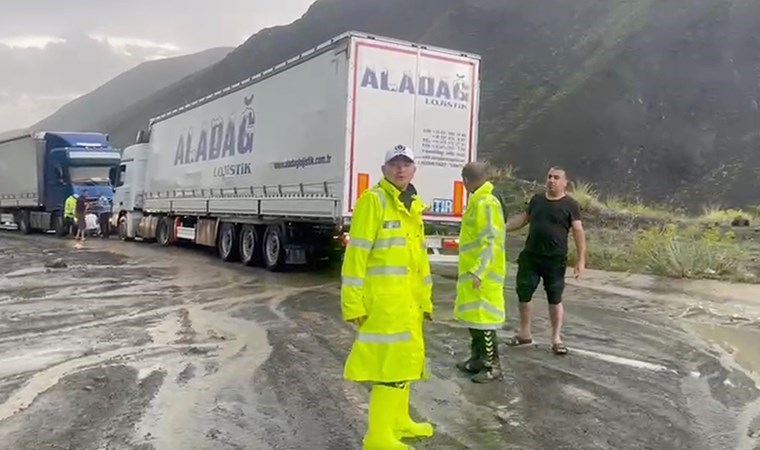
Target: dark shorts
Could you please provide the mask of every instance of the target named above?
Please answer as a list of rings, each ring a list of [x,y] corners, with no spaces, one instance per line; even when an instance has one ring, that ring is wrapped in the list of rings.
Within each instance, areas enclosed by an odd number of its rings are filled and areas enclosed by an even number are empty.
[[[86,224],[85,215],[83,214],[77,214],[77,226],[78,230],[85,230],[86,228]]]
[[[561,303],[565,284],[565,276],[567,264],[567,258],[558,256],[552,257],[548,257],[536,255],[523,251],[518,258],[518,269],[516,277],[516,292],[521,303],[526,303],[531,301],[533,295],[538,287],[540,281],[543,281],[544,289],[546,293],[549,304],[554,305]]]

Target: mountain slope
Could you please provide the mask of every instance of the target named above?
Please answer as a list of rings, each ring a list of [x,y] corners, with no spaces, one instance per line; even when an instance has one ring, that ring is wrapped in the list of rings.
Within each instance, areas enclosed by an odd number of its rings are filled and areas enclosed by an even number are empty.
[[[347,30],[356,30],[478,53],[483,56],[480,153],[496,161],[516,165],[521,176],[541,179],[550,164],[566,165],[572,175],[596,182],[604,190],[659,201],[671,199],[687,205],[720,201],[726,204],[760,203],[760,155],[757,150],[760,138],[756,129],[760,91],[756,80],[760,70],[760,3],[747,0],[551,0],[319,0],[298,22],[261,31],[218,63],[161,90],[102,123],[118,145],[129,145],[138,129],[145,127],[149,118],[255,74]]]
[[[105,116],[119,112],[125,108],[186,77],[222,59],[232,48],[216,48],[193,54],[143,63],[111,80],[93,91],[66,104],[53,114],[36,124],[33,128],[62,129],[89,129],[94,130],[100,128]]]

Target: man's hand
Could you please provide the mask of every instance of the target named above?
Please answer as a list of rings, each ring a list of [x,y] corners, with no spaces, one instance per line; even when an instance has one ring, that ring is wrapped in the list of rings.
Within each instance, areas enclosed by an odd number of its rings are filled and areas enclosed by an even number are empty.
[[[585,259],[581,258],[577,262],[574,268],[574,276],[577,280],[584,273],[586,266],[586,264]]]
[[[367,320],[367,316],[363,316],[356,319],[351,320],[350,323],[351,323],[357,327],[359,327]]]
[[[479,289],[481,285],[481,281],[480,278],[473,274],[471,274],[473,279],[472,284],[474,289]]]

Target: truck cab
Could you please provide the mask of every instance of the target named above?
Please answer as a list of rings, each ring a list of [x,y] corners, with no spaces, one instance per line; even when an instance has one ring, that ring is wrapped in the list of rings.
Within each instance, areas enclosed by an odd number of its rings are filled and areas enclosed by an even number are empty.
[[[149,143],[138,143],[125,148],[123,152],[114,183],[115,191],[113,198],[113,205],[112,226],[118,228],[120,237],[126,236],[126,224],[134,221],[128,219],[141,217],[140,211],[142,211],[148,161],[151,147]]]
[[[44,182],[44,210],[59,218],[65,199],[73,194],[80,195],[87,191],[87,201],[90,205],[90,211],[98,215],[111,212],[114,192],[111,180],[112,170],[119,165],[121,157],[120,151],[109,146],[107,135],[100,133],[45,132],[35,135],[39,151],[46,155]]]
[[[83,195],[87,191],[86,199],[92,212],[100,216],[112,213],[113,188],[111,178],[121,159],[121,152],[109,145],[108,135],[101,133],[77,132],[32,132],[28,130],[10,132],[0,140],[0,149],[3,165],[0,169],[0,213],[5,221],[10,218],[16,227],[23,233],[54,230],[61,236],[68,234],[63,220],[65,200],[73,194]]]

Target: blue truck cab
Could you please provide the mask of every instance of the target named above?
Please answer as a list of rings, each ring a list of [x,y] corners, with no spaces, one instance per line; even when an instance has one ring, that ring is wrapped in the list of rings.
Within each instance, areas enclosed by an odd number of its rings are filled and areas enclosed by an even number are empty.
[[[56,213],[63,210],[65,199],[73,194],[82,195],[87,190],[86,200],[90,205],[90,211],[96,214],[111,213],[114,190],[112,183],[112,177],[120,162],[121,153],[109,145],[107,135],[99,133],[48,133],[38,139],[39,145],[43,145],[46,158],[46,172],[44,177],[45,189],[45,208],[47,212]]]
[[[19,230],[25,233],[54,230],[60,235],[66,235],[69,230],[65,227],[63,218],[66,199],[73,194],[83,195],[87,191],[86,200],[90,206],[89,211],[107,220],[112,210],[114,192],[113,181],[120,163],[121,151],[110,146],[108,134],[83,132],[25,132],[0,141],[0,158],[4,166],[0,183],[0,213],[11,215]]]

